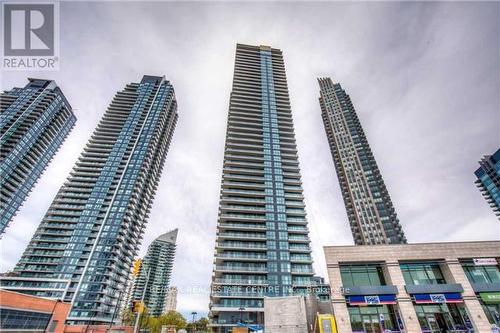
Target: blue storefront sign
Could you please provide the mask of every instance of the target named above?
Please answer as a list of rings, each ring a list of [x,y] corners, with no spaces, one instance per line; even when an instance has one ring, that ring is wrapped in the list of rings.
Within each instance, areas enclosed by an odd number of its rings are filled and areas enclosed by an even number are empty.
[[[392,304],[396,304],[396,295],[355,295],[353,296],[346,296],[346,298],[347,302],[351,305],[373,305]]]
[[[437,304],[444,303],[459,303],[464,302],[460,293],[443,293],[441,294],[414,294],[413,296],[416,304],[417,303],[439,303]]]

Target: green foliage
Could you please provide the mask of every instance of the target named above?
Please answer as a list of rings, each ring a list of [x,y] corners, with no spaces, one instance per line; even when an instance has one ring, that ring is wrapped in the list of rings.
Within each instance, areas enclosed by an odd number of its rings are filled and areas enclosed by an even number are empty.
[[[179,329],[186,328],[187,324],[186,319],[179,313],[175,311],[171,311],[158,317],[154,317],[149,315],[147,309],[141,314],[140,321],[140,329],[147,331],[151,333],[160,333],[162,325],[172,325]],[[125,310],[123,314],[122,319],[124,324],[132,327],[135,323],[136,314],[129,310]]]
[[[207,318],[203,317],[193,323],[189,323],[186,328],[188,332],[193,332],[191,331],[200,332],[208,332],[208,327],[209,321]]]
[[[123,324],[127,326],[131,326],[134,325],[135,315],[130,309],[126,309],[122,314],[122,320]]]
[[[187,323],[185,318],[178,312],[174,311],[169,311],[168,313],[164,314],[158,318],[161,325],[175,325],[177,329],[181,329],[186,327]]]
[[[147,308],[146,308],[142,314],[141,314],[139,322],[139,326],[141,329],[146,328],[150,328],[149,323],[150,325],[150,317]]]

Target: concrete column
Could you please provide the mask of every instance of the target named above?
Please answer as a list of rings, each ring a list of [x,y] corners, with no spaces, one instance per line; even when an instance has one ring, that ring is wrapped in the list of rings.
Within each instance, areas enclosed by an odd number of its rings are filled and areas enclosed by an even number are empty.
[[[476,333],[477,332],[491,332],[491,325],[487,318],[483,308],[479,302],[471,285],[458,259],[453,258],[451,259],[446,259],[446,263],[441,265],[445,277],[448,283],[457,283],[461,284],[464,290],[462,295],[467,313]]]
[[[347,333],[352,333],[350,318],[345,299],[341,291],[342,283],[340,272],[339,264],[328,264],[328,273],[331,290],[331,297],[333,310],[337,326],[338,332]]]
[[[422,332],[421,326],[420,326],[411,297],[407,293],[404,287],[405,285],[405,281],[398,262],[396,261],[386,261],[386,267],[389,280],[386,284],[391,284],[397,287],[398,291],[397,299],[400,315],[403,322],[405,326],[405,332],[411,333],[418,332]]]

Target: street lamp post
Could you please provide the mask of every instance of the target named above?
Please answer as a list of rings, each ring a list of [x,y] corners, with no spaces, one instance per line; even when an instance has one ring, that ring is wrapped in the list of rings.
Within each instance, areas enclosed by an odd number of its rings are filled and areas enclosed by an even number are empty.
[[[194,311],[191,313],[193,317],[192,318],[192,326],[193,324],[192,332],[195,332],[196,330],[195,318],[197,314],[198,313]]]

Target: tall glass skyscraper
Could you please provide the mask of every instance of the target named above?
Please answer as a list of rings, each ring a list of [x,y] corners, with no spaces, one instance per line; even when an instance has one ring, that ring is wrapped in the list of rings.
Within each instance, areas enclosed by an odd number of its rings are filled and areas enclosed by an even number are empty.
[[[344,91],[339,83],[335,83],[329,78],[319,78],[320,96],[319,100],[324,124],[339,182],[355,244],[360,245],[406,243],[406,239],[384,182],[354,108],[348,94]]]
[[[227,332],[239,322],[258,324],[263,324],[263,296],[282,296],[305,293],[307,286],[312,284],[313,269],[299,165],[283,58],[281,50],[265,46],[252,46],[237,44],[232,92],[230,99],[215,252],[215,265],[212,283],[210,309],[211,325],[216,332]]]
[[[166,299],[169,291],[170,280],[174,261],[178,228],[171,231],[160,236],[153,241],[148,248],[147,254],[142,261],[138,274],[134,282],[132,294],[132,301],[143,301],[150,315],[156,316],[160,316],[164,311]]]
[[[1,279],[3,288],[45,297],[58,298],[73,303],[68,319],[69,324],[103,323],[111,321],[116,312],[121,295],[125,287],[132,262],[139,247],[177,119],[177,106],[173,87],[164,77],[144,76],[140,83],[131,83],[116,94],[66,181],[57,194],[16,267],[13,276]]]
[[[0,94],[0,234],[4,233],[7,226],[14,216],[71,130],[75,123],[76,118],[69,103],[60,89],[54,81],[39,79],[29,79],[29,83],[23,88],[15,88]]]
[[[500,218],[500,148],[492,155],[487,155],[479,162],[480,166],[475,172],[476,177],[478,178],[475,183],[493,210],[496,216]]]

